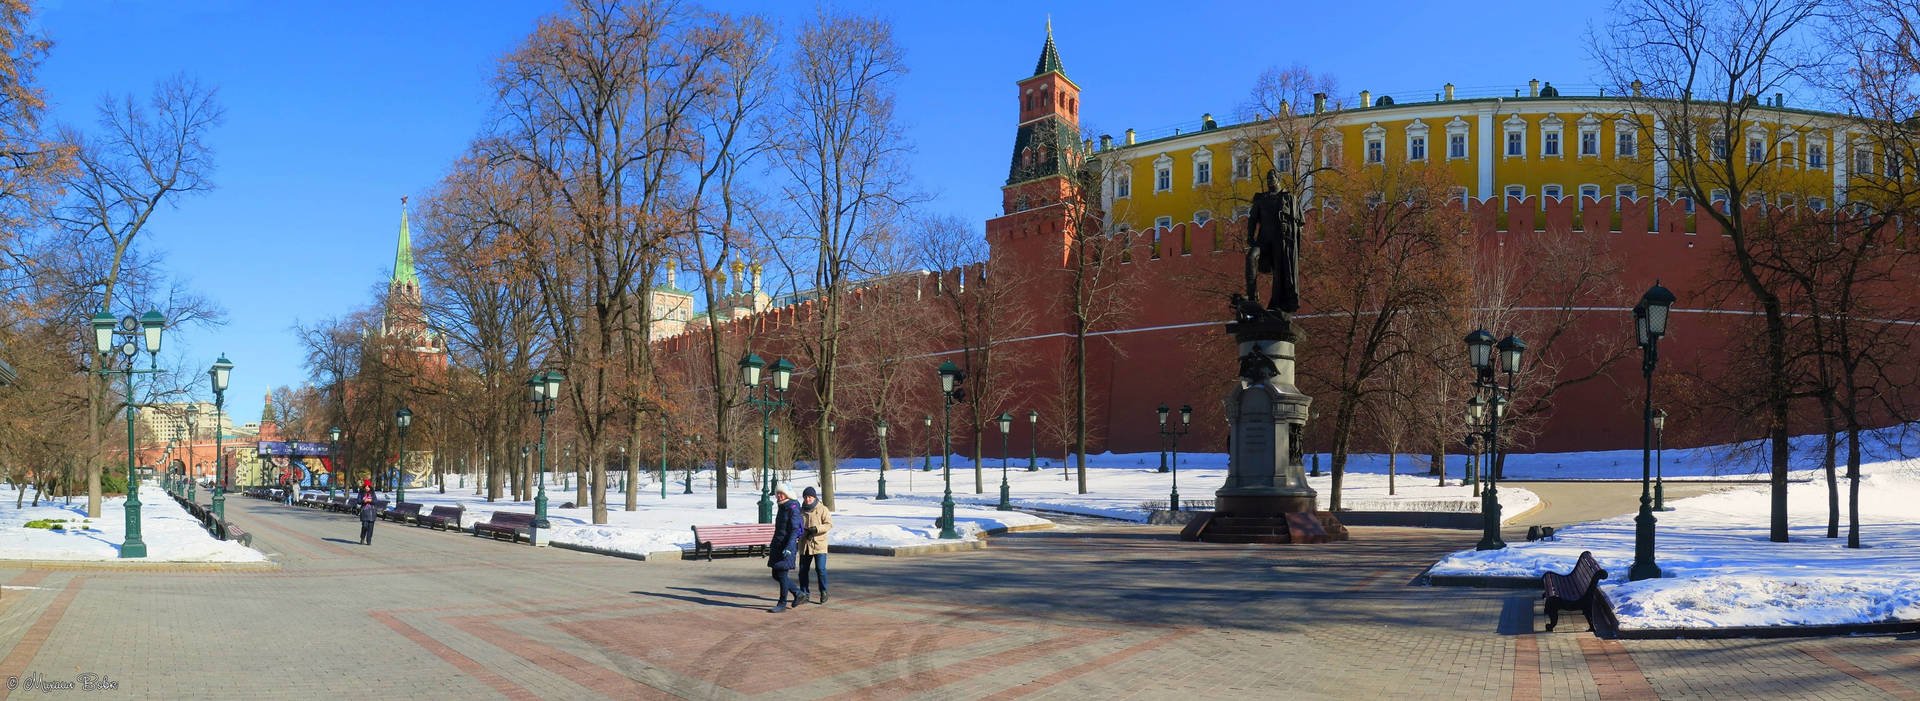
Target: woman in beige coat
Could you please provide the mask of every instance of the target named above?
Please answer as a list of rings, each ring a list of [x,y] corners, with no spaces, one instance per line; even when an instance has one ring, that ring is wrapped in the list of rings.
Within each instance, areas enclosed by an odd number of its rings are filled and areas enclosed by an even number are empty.
[[[800,571],[800,596],[810,598],[809,581],[810,570],[817,572],[820,588],[819,604],[826,604],[828,597],[828,586],[826,562],[829,547],[827,534],[832,528],[831,512],[818,498],[818,493],[814,487],[807,487],[803,492],[802,510],[804,522],[804,530],[802,534],[798,567]]]

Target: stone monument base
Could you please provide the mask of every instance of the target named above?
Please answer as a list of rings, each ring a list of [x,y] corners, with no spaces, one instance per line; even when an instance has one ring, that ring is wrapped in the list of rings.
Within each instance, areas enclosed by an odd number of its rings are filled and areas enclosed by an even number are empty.
[[[1216,494],[1215,506],[1218,513],[1232,515],[1238,517],[1270,517],[1288,513],[1311,513],[1317,511],[1317,494],[1310,489],[1304,494],[1281,495],[1261,494],[1239,495]]]
[[[1195,515],[1183,530],[1181,536],[1182,540],[1215,543],[1307,544],[1345,541],[1349,539],[1348,531],[1332,512],[1317,511],[1313,512],[1289,512],[1266,516],[1238,516],[1215,512],[1207,512]]]

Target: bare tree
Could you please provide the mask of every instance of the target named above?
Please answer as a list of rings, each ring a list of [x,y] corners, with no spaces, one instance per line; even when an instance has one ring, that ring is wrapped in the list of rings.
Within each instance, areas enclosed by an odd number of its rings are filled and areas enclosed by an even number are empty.
[[[1464,319],[1472,256],[1469,221],[1450,193],[1451,184],[1443,172],[1423,166],[1392,164],[1321,176],[1319,184],[1323,204],[1311,241],[1303,243],[1301,268],[1317,271],[1303,280],[1301,300],[1315,310],[1315,317],[1301,320],[1314,351],[1301,366],[1301,377],[1319,388],[1313,395],[1331,400],[1333,406],[1319,410],[1332,418],[1332,492],[1328,508],[1339,511],[1346,464],[1356,429],[1370,411],[1381,411],[1380,403],[1392,401],[1388,375],[1396,363],[1419,361],[1432,344],[1408,330],[1413,326],[1436,327],[1423,318],[1417,324],[1407,316],[1440,314]]]
[[[599,455],[618,428],[631,428],[634,398],[650,396],[653,370],[645,323],[636,339],[633,320],[651,319],[650,296],[632,294],[658,262],[683,218],[673,210],[672,185],[683,163],[691,106],[703,90],[702,73],[719,52],[703,21],[692,9],[665,2],[614,3],[601,0],[575,0],[570,15],[545,19],[526,43],[503,60],[496,82],[502,119],[495,155],[521,164],[532,179],[534,200],[549,205],[543,225],[522,232],[521,243],[542,298],[553,363],[568,373],[563,397],[590,455]],[[593,523],[607,523],[605,464],[595,459],[592,470]]]
[[[1732,269],[1739,285],[1761,310],[1765,328],[1763,401],[1770,452],[1771,488],[1770,540],[1788,541],[1787,492],[1789,412],[1794,393],[1789,365],[1788,314],[1778,280],[1769,279],[1760,262],[1764,209],[1745,207],[1749,194],[1763,191],[1772,170],[1767,166],[1783,157],[1776,139],[1762,138],[1760,153],[1738,158],[1730,143],[1771,127],[1796,127],[1783,112],[1765,112],[1756,96],[1787,90],[1814,78],[1826,60],[1810,34],[1826,9],[1821,0],[1619,0],[1609,14],[1612,20],[1592,51],[1642,131],[1643,142],[1653,144],[1656,162],[1654,192],[1676,194],[1711,205],[1697,210],[1717,223],[1731,242]],[[1735,205],[1714,206],[1716,199]]]
[[[69,199],[56,216],[57,223],[84,246],[105,251],[104,262],[91,286],[100,309],[114,309],[115,292],[136,241],[154,213],[163,205],[176,203],[180,198],[211,189],[212,149],[204,140],[223,118],[213,90],[181,76],[161,81],[143,107],[130,96],[104,99],[99,107],[98,134],[86,136],[74,129],[65,130],[61,140],[75,145],[76,170],[66,183]],[[101,407],[101,399],[109,390],[104,376],[94,383],[92,420],[88,422],[92,445],[99,445],[99,429],[113,417]],[[100,496],[98,469],[89,469],[89,516],[98,517]]]
[[[787,98],[775,127],[782,136],[775,160],[786,177],[782,189],[802,224],[796,236],[809,248],[813,262],[800,268],[812,283],[815,310],[804,346],[811,366],[809,379],[820,419],[813,428],[817,446],[830,444],[827,426],[840,411],[842,348],[847,330],[847,297],[859,276],[874,269],[864,253],[885,236],[896,209],[906,202],[905,169],[899,166],[906,147],[894,117],[894,84],[907,70],[889,24],[884,20],[823,12],[800,29],[788,77]],[[821,499],[831,508],[834,504],[834,458],[825,451],[820,462]]]

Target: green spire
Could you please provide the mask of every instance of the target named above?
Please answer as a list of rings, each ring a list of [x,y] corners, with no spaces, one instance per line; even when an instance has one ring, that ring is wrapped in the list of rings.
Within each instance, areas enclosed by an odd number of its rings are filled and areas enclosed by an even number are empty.
[[[1052,37],[1050,15],[1046,27],[1046,39],[1042,53],[1037,63],[1034,77],[1050,72],[1058,72],[1064,75],[1064,71]]]
[[[399,234],[391,285],[399,285],[404,283],[418,288],[418,282],[411,248],[409,228],[406,211],[406,204],[407,198],[403,196]]]

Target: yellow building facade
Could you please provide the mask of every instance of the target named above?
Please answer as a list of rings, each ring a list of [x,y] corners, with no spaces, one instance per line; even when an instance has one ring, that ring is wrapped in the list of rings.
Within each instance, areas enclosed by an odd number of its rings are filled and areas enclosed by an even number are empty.
[[[1550,198],[1569,198],[1583,210],[1589,201],[1618,208],[1613,199],[1671,198],[1693,208],[1682,179],[1672,172],[1683,133],[1701,154],[1731,161],[1735,173],[1752,173],[1745,202],[1823,209],[1845,203],[1851,180],[1860,174],[1900,175],[1901,165],[1880,148],[1858,119],[1842,115],[1789,108],[1778,98],[1748,107],[1745,133],[1729,137],[1716,131],[1717,111],[1709,103],[1696,103],[1703,113],[1686,128],[1674,129],[1652,115],[1645,100],[1626,97],[1568,97],[1535,84],[1532,97],[1447,99],[1416,103],[1394,103],[1362,93],[1355,107],[1327,106],[1224,126],[1205,115],[1193,130],[1141,141],[1129,130],[1124,137],[1101,136],[1093,154],[1104,164],[1102,202],[1117,228],[1145,231],[1220,218],[1238,218],[1270,168],[1280,173],[1288,189],[1302,194],[1303,209],[1315,207],[1315,181],[1376,168],[1415,166],[1437,169],[1453,184],[1457,198],[1499,202],[1501,229],[1514,207],[1544,208]],[[1721,203],[1730,197],[1716,188],[1701,196]]]

